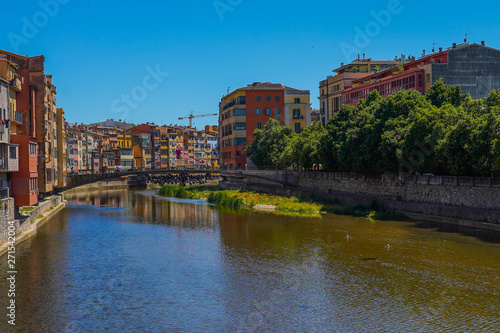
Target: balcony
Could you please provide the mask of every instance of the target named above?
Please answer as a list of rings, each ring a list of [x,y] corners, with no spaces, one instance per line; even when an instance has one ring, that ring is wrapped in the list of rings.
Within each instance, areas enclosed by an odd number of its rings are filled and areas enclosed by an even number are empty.
[[[304,118],[304,116],[302,115],[294,115],[293,118],[295,120],[303,120]]]
[[[10,81],[10,85],[11,89],[12,89],[18,92],[21,92],[22,88],[21,87],[21,81],[17,78],[15,78]]]
[[[10,118],[12,122],[18,124],[18,125],[22,125],[23,123],[23,117],[21,113],[17,111],[12,111],[11,109],[10,114]]]
[[[15,172],[19,171],[18,145],[6,145],[0,149],[2,149],[2,155],[0,158],[0,171],[5,172]],[[4,147],[8,148],[4,150]]]

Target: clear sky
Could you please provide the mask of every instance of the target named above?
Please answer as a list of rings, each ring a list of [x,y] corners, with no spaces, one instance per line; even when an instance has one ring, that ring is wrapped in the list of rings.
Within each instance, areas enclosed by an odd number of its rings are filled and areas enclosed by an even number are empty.
[[[386,1],[346,1],[216,0],[182,1],[25,0],[5,3],[2,10],[9,13],[0,37],[0,49],[33,56],[42,54],[46,56],[46,72],[53,75],[58,94],[57,105],[65,109],[67,121],[89,123],[111,118],[137,123],[151,121],[160,124],[189,124],[176,119],[193,111],[197,114],[217,113],[219,100],[227,92],[254,82],[271,82],[311,91],[312,106],[318,108],[318,84],[334,69],[363,53],[368,57],[387,60],[403,54],[419,57],[424,49],[430,52],[434,43],[439,43],[436,47],[449,47],[453,42],[462,43],[466,32],[471,34],[468,40],[479,43],[482,39],[490,46],[500,49],[500,4],[495,2],[390,0]],[[194,119],[196,127],[217,123],[217,117]]]

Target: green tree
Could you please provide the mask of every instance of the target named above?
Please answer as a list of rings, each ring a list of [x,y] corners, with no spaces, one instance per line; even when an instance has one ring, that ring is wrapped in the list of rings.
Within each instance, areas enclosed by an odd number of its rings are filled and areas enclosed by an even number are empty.
[[[473,174],[474,169],[473,166],[473,160],[469,150],[471,145],[471,134],[473,130],[474,123],[472,118],[469,114],[464,116],[455,127],[454,125],[447,134],[442,146],[442,151],[449,174],[460,176],[469,175]]]
[[[491,108],[492,107],[500,107],[500,89],[496,89],[498,90],[492,90],[489,94],[489,95],[485,100],[485,105],[486,105]]]
[[[499,155],[495,155],[497,141],[500,136],[500,125],[499,118],[491,113],[475,120],[470,140],[469,153],[471,154],[472,166],[475,172],[484,176],[490,175],[491,172],[495,170],[496,163]]]
[[[467,95],[461,93],[461,89],[460,86],[451,86],[444,84],[444,79],[440,79],[432,85],[426,93],[425,98],[431,102],[434,106],[439,107],[443,106],[445,104],[450,104],[456,107],[460,106],[465,100]]]
[[[254,131],[254,139],[253,143],[245,148],[245,153],[257,167],[280,167],[284,168],[289,167],[283,163],[287,160],[283,158],[283,154],[286,152],[291,140],[296,135],[291,127],[285,127],[281,126],[280,122],[274,119],[270,119],[265,126],[263,130],[258,129]]]
[[[326,134],[326,130],[321,123],[315,122],[312,126],[306,127],[302,133],[291,141],[291,163],[307,170],[313,169],[313,165],[317,165],[321,164],[320,145]],[[288,154],[284,154],[284,156],[288,156]]]

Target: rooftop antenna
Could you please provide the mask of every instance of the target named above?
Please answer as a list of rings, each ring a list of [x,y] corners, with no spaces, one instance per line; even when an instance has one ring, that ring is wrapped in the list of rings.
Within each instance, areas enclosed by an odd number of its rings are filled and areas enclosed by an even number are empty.
[[[230,87],[228,87],[227,92],[228,95],[230,92]]]
[[[432,53],[435,53],[435,46],[439,44],[439,43],[434,42],[433,45]]]
[[[473,33],[467,33],[466,32],[464,41],[466,44],[468,40],[467,39],[468,36],[472,34]]]

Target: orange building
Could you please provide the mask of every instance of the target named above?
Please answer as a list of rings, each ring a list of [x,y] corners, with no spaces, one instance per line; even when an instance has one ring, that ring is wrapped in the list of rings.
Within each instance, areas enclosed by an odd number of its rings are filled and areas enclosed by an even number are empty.
[[[257,82],[244,87],[240,88],[223,97],[219,105],[219,123],[220,133],[219,142],[221,153],[221,168],[231,170],[240,170],[254,167],[251,161],[247,160],[244,150],[246,146],[251,144],[254,139],[254,130],[263,128],[270,119],[276,119],[284,126],[293,127],[296,133],[301,133],[305,127],[310,125],[311,108],[310,103],[310,92],[306,90],[299,90],[282,85],[268,82],[263,83]]]

